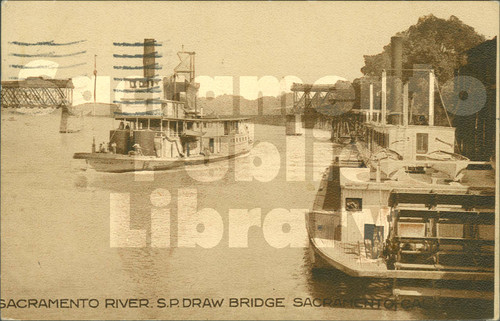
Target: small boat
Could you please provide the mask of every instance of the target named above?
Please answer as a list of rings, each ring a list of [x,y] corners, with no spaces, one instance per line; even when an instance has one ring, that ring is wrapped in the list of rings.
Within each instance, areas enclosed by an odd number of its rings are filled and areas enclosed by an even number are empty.
[[[181,61],[182,66],[190,65],[189,69],[181,71],[189,76],[183,81],[179,81],[180,72],[176,72],[172,77],[164,79],[164,100],[147,94],[157,91],[161,81],[153,75],[142,78],[129,78],[124,80],[128,85],[127,92],[132,92],[134,97],[123,97],[121,103],[121,112],[114,112],[114,118],[118,125],[110,133],[109,143],[104,142],[97,146],[94,139],[91,152],[74,153],[74,159],[84,159],[90,167],[102,172],[118,172],[166,170],[188,165],[193,165],[219,161],[248,154],[253,144],[250,119],[243,117],[230,117],[204,116],[202,108],[197,108],[195,96],[199,85],[194,82],[193,52],[181,51],[178,57],[186,57],[187,62]],[[144,48],[150,50],[151,44]],[[144,64],[155,65],[149,61]]]

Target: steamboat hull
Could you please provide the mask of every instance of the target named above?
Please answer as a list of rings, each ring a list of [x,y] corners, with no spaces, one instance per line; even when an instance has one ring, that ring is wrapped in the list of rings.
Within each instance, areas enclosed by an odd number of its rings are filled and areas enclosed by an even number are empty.
[[[348,275],[354,277],[365,278],[388,279],[443,280],[470,281],[494,281],[494,275],[490,272],[451,271],[436,271],[414,270],[390,270],[383,264],[360,261],[355,248],[344,244],[325,244],[324,240],[309,238],[309,243],[310,247],[313,251],[315,266],[322,268],[327,268],[339,270]],[[349,258],[349,252],[353,254]]]
[[[459,187],[434,185],[430,188],[416,186],[408,188],[397,186],[388,190],[387,217],[391,222],[388,226],[379,221],[374,224],[353,224],[371,214],[363,210],[347,211],[344,206],[346,199],[359,192],[353,185],[344,186],[340,183],[342,172],[341,166],[332,166],[324,175],[312,211],[306,213],[306,226],[309,238],[311,259],[315,268],[335,269],[356,278],[393,280],[394,284],[393,293],[397,296],[429,296],[492,300],[494,294],[492,287],[494,279],[493,252],[494,242],[491,233],[495,218],[494,197],[489,189],[481,188],[477,190],[468,186]],[[476,170],[467,172],[466,177],[492,173]],[[377,191],[381,188],[364,185],[363,192],[368,194],[371,189]],[[369,236],[371,229],[377,231],[381,231],[380,236]],[[350,239],[354,232],[361,235],[361,240]],[[384,236],[384,228],[389,229],[390,233]],[[455,235],[450,235],[450,228],[454,230]],[[421,235],[415,234],[421,230]]]
[[[347,259],[345,255],[354,249],[344,248],[340,245],[335,248],[326,249],[324,243],[320,240],[309,238],[309,243],[311,258],[315,268],[326,269],[334,269],[342,272],[351,277],[369,280],[385,280],[393,284],[392,292],[394,296],[415,297],[423,297],[462,298],[480,300],[494,300],[494,292],[490,285],[495,281],[492,273],[486,272],[437,271],[409,270],[389,270],[382,265],[378,264],[362,264],[354,257]]]
[[[187,158],[161,158],[145,156],[132,156],[111,154],[91,153],[75,153],[73,159],[85,159],[88,165],[96,171],[101,172],[119,173],[141,171],[157,171],[170,170],[187,166],[218,162],[229,159],[247,155],[250,150],[245,150],[234,154],[221,156],[222,155],[212,156],[199,156]]]

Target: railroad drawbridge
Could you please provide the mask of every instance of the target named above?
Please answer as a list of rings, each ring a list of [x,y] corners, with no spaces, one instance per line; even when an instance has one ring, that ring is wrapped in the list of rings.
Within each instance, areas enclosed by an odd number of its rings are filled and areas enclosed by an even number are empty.
[[[73,106],[73,92],[74,86],[71,79],[52,79],[41,77],[28,77],[28,79],[12,81],[2,81],[1,86],[1,107],[15,109],[18,113],[35,114],[41,114],[48,113],[60,108],[62,109],[60,128],[60,132],[67,133],[65,132],[78,131],[68,129],[68,119],[70,115],[69,109]]]
[[[291,111],[292,114],[303,115],[304,128],[318,128],[331,131],[333,142],[344,142],[359,134],[361,124],[360,111],[353,108],[355,97],[354,89],[349,82],[339,81],[335,84],[302,84],[294,83],[291,88],[293,95],[293,107]]]
[[[15,81],[2,81],[1,86],[1,102],[2,108],[61,108],[68,107],[72,105],[74,87],[71,79],[51,79],[40,77],[28,77],[27,79]]]

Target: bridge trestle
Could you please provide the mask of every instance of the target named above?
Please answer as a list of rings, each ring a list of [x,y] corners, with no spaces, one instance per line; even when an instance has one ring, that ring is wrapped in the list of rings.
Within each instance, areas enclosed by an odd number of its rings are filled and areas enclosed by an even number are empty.
[[[1,89],[1,102],[2,108],[55,108],[68,107],[72,105],[73,95],[73,85],[71,79],[48,79],[40,77],[30,77],[25,80],[13,81],[3,81]]]

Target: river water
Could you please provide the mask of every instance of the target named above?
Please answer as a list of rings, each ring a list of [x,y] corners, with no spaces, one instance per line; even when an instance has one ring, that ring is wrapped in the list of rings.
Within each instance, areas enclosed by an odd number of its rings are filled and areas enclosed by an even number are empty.
[[[308,130],[304,136],[285,136],[284,126],[255,125],[255,147],[250,156],[219,164],[169,172],[108,174],[86,169],[83,161],[71,159],[74,152],[90,151],[93,136],[97,143],[107,140],[109,130],[113,126],[111,118],[85,118],[82,131],[70,134],[59,134],[60,113],[38,116],[21,115],[2,112],[1,145],[1,299],[96,299],[100,303],[98,308],[7,308],[1,310],[2,318],[27,319],[215,319],[374,319],[463,318],[487,317],[476,303],[432,302],[421,307],[351,307],[352,299],[390,299],[391,292],[390,283],[377,280],[359,281],[335,271],[312,272],[302,215],[290,215],[286,213],[300,213],[311,208],[321,173],[340,150],[327,141],[327,136]],[[136,239],[116,230],[111,218],[116,197],[125,197],[130,216],[126,229],[143,233]],[[190,233],[208,248],[186,246],[191,240],[181,233],[202,209],[210,209],[214,224],[191,229]],[[284,307],[229,307],[229,298],[284,298]],[[343,307],[295,307],[294,300],[305,303],[307,298],[344,299]],[[124,308],[105,307],[106,299],[123,299],[130,298],[148,299],[148,307]],[[191,304],[194,298],[225,299],[221,307],[183,307],[181,303]],[[247,236],[232,228],[244,225],[251,212],[260,224],[249,228]],[[222,236],[206,243],[202,233],[221,230]],[[181,306],[165,307],[158,302],[167,302],[178,299]],[[159,213],[171,220],[168,224],[151,218]],[[279,237],[291,242],[293,246],[278,248]],[[289,219],[284,225],[280,223],[280,215]],[[183,207],[188,214],[180,215],[178,207]],[[111,242],[122,242],[122,247],[113,247]],[[162,241],[169,240],[171,246],[157,241],[159,236]],[[220,179],[210,181],[213,176],[220,175]],[[239,211],[244,214],[230,216]]]

